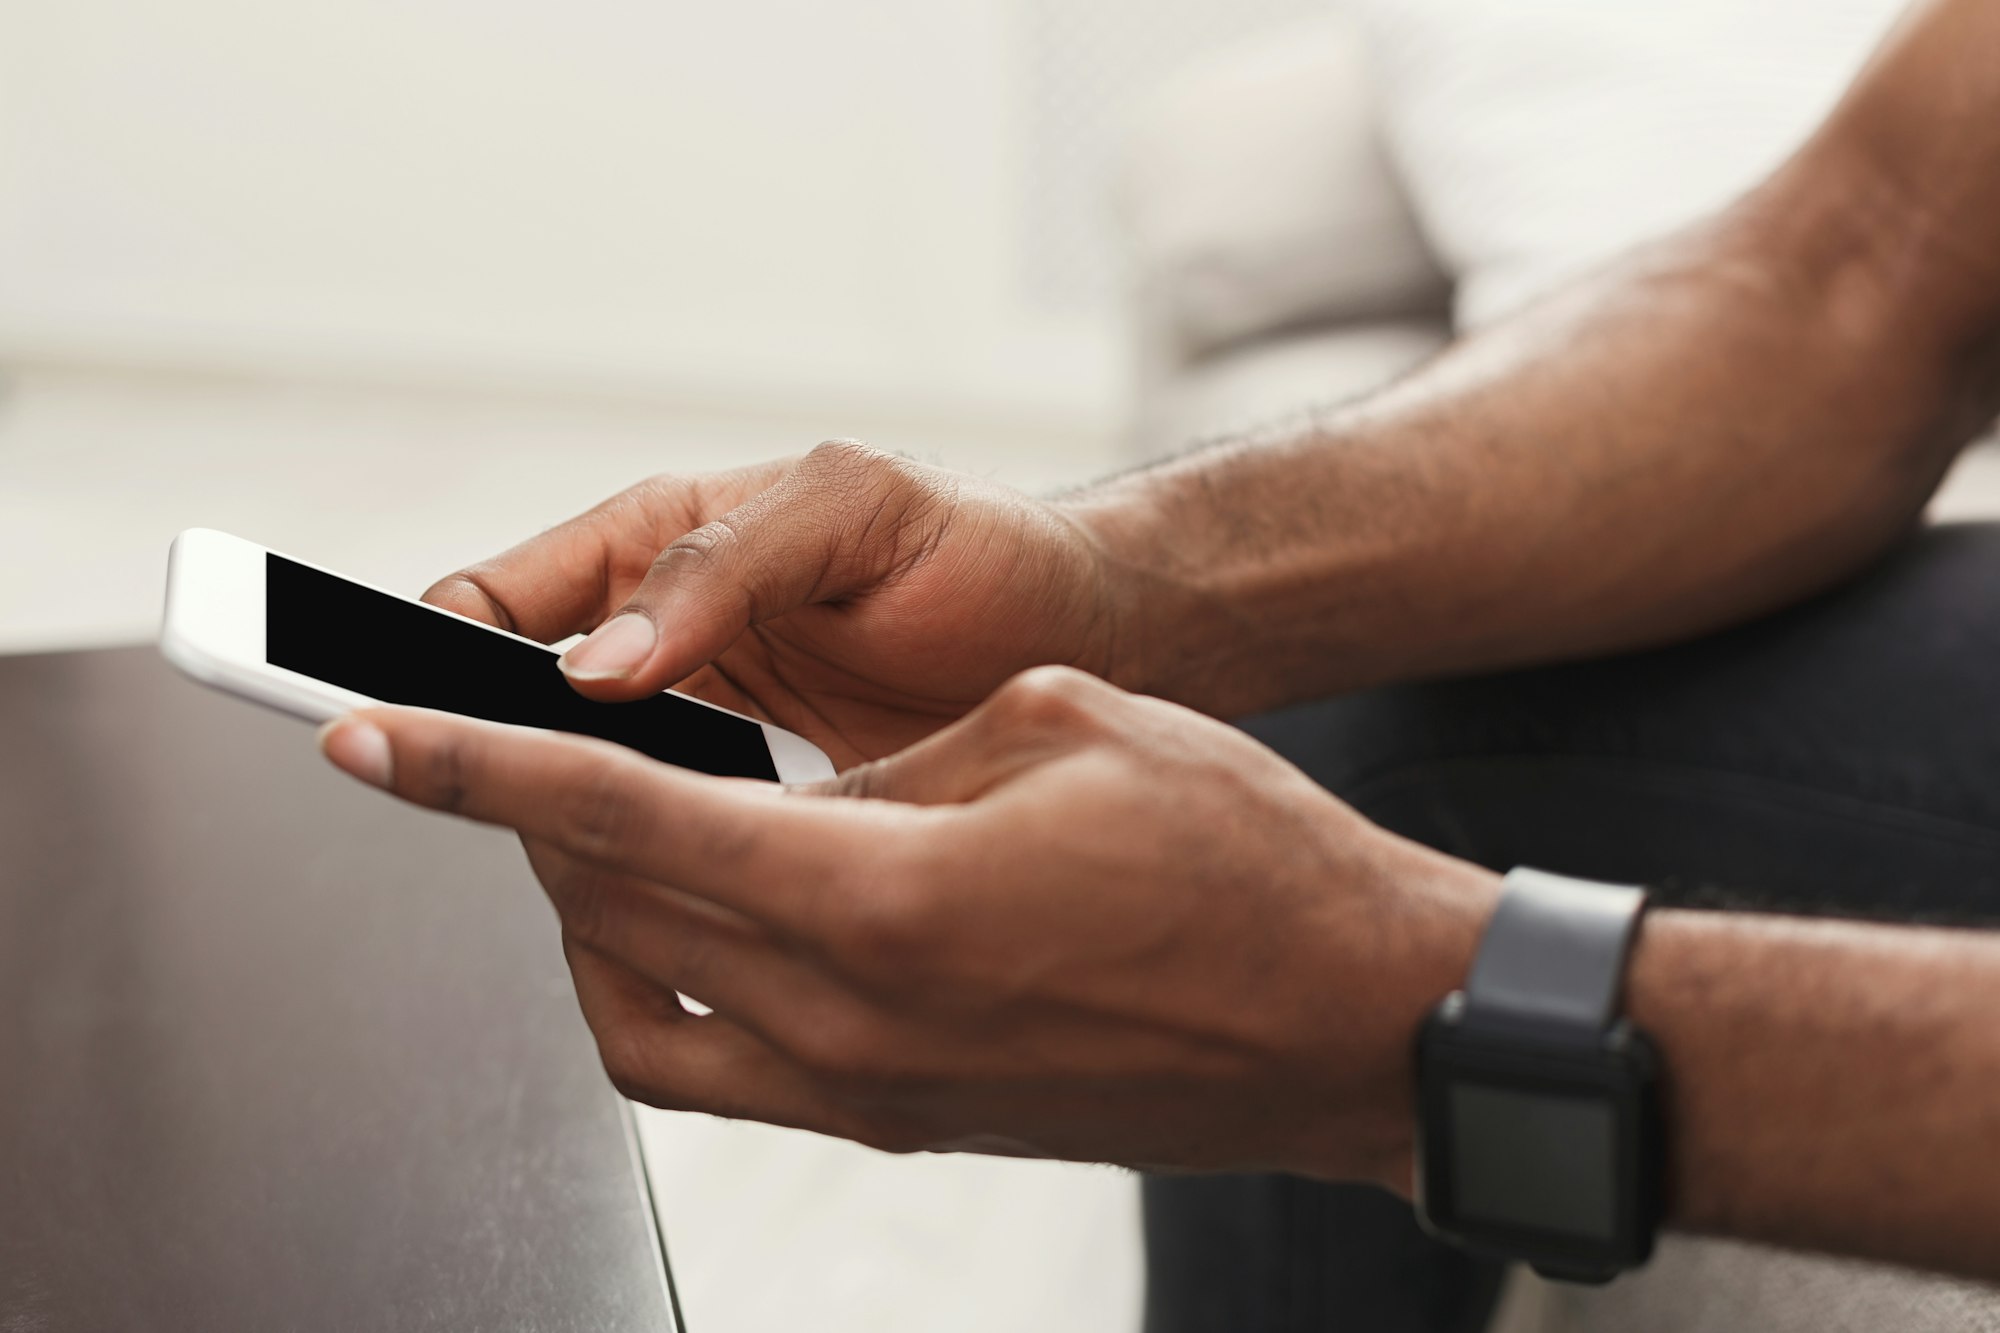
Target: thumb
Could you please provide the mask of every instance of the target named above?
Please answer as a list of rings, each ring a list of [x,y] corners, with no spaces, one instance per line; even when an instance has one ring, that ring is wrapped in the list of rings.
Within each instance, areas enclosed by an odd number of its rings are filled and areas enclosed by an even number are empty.
[[[1068,667],[1042,666],[1013,677],[970,713],[897,753],[846,769],[835,778],[795,789],[809,795],[884,800],[920,805],[967,804],[1089,746],[1114,743],[1128,723],[1133,700],[1115,687]]]
[[[627,602],[561,659],[562,670],[582,692],[601,699],[635,699],[660,691],[715,659],[751,626],[808,605],[862,592],[906,566],[939,522],[950,488],[943,476],[851,440],[819,445],[779,482],[731,512],[680,537],[661,552]]]

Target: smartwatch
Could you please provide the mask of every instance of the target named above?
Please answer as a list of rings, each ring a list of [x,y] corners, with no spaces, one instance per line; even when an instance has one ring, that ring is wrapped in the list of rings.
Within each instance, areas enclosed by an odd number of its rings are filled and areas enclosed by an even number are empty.
[[[1545,1278],[1602,1283],[1649,1258],[1663,1210],[1664,1159],[1657,1051],[1620,1013],[1626,963],[1647,899],[1642,889],[1583,881],[1523,868],[1509,873],[1464,989],[1447,997],[1426,1021],[1418,1041],[1417,1193],[1420,1218],[1429,1231],[1473,1251],[1528,1263]]]

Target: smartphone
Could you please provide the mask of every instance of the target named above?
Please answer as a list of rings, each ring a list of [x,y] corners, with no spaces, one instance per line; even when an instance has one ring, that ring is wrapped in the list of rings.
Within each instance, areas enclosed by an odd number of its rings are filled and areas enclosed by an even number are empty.
[[[343,577],[217,530],[189,529],[171,546],[161,650],[170,662],[197,681],[309,720],[324,721],[360,707],[381,704],[413,706],[611,740],[667,763],[711,774],[800,783],[830,778],[834,767],[818,748],[794,733],[672,691],[633,702],[603,704],[577,694],[557,667],[558,654],[545,645]]]

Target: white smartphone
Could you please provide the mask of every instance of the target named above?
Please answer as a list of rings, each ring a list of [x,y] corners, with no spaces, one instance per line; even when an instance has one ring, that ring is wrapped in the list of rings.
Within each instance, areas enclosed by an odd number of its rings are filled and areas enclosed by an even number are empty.
[[[833,765],[817,747],[794,733],[672,691],[629,703],[603,704],[576,694],[556,665],[558,653],[542,644],[349,579],[217,530],[189,529],[171,547],[161,648],[168,660],[197,681],[310,720],[323,721],[374,703],[412,706],[608,739],[667,763],[717,775],[806,783],[833,776]]]

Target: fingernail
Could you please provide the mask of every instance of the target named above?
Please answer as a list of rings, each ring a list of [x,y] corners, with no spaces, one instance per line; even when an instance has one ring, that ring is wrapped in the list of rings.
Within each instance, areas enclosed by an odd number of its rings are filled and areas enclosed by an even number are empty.
[[[344,716],[326,724],[318,732],[318,742],[322,751],[335,766],[363,781],[382,788],[390,787],[392,775],[392,751],[386,734],[371,722]]]
[[[650,618],[639,612],[625,612],[611,618],[561,658],[559,664],[566,675],[575,680],[604,680],[629,678],[650,658],[657,643],[657,632]]]

